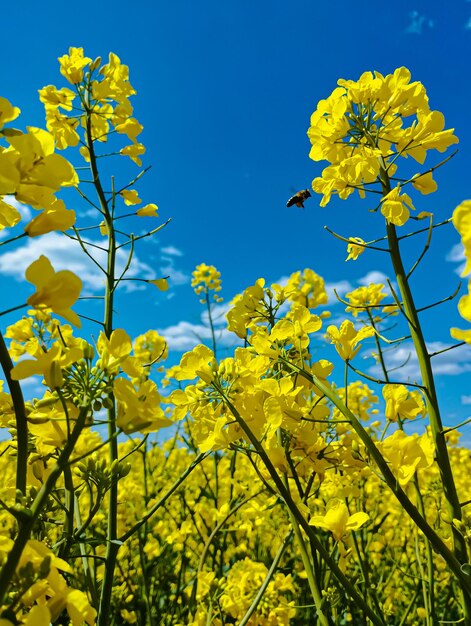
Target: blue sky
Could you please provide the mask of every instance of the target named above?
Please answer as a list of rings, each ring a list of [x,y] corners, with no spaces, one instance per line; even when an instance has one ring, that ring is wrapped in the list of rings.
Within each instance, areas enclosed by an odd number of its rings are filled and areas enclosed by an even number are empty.
[[[469,124],[471,25],[471,2],[461,0],[406,3],[338,2],[243,0],[98,2],[69,5],[51,0],[40,6],[29,0],[9,6],[8,25],[2,32],[1,94],[23,110],[17,125],[44,126],[44,114],[36,90],[47,84],[63,85],[56,60],[72,46],[82,46],[89,57],[106,56],[113,50],[130,68],[136,118],[144,125],[142,140],[148,149],[143,164],[153,166],[137,188],[144,201],[158,203],[161,217],[173,220],[155,240],[139,246],[133,271],[148,278],[170,274],[171,290],[163,295],[152,289],[124,293],[117,303],[116,323],[135,335],[151,327],[161,329],[176,352],[190,348],[201,328],[201,308],[188,283],[192,270],[200,262],[216,265],[222,274],[225,302],[261,276],[272,282],[308,266],[345,292],[373,278],[392,274],[387,261],[369,252],[354,263],[344,263],[345,248],[322,228],[326,225],[343,235],[370,238],[384,234],[381,217],[368,212],[367,202],[334,200],[323,210],[314,196],[303,210],[286,208],[286,200],[296,190],[307,187],[323,166],[308,159],[309,143],[306,134],[310,116],[319,100],[330,94],[339,77],[356,79],[366,69],[389,73],[404,64],[427,88],[432,108],[441,110],[460,139],[459,152],[436,176],[440,191],[431,196],[417,197],[417,209],[434,211],[438,218],[447,218],[458,203],[470,196],[471,129]],[[96,290],[96,276],[57,234],[29,242],[29,247],[0,249],[0,279],[8,306],[19,303],[31,292],[22,279],[24,267],[43,252],[48,254],[56,269],[71,263],[91,294]],[[449,227],[437,231],[432,249],[413,283],[420,305],[449,296],[459,281],[460,252],[456,233]],[[456,423],[471,414],[470,351],[461,348],[437,360],[438,386],[448,423]],[[450,344],[449,326],[467,327],[456,315],[456,302],[423,315],[427,338],[438,349]],[[391,364],[400,364],[408,352],[406,345],[403,353],[391,355]],[[412,359],[400,374],[414,377],[414,363]],[[412,258],[419,248],[416,237],[407,248]],[[342,308],[333,304],[333,319],[340,319]],[[2,328],[16,319],[11,315],[2,319]],[[441,159],[437,152],[427,163],[434,164]],[[330,359],[331,348],[321,355]]]

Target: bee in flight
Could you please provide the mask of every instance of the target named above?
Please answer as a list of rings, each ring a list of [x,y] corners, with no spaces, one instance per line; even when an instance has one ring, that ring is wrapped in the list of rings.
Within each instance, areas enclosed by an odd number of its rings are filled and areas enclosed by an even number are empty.
[[[288,207],[295,205],[300,208],[304,208],[304,201],[310,197],[311,197],[311,193],[308,189],[304,189],[299,191],[289,199],[286,205]]]

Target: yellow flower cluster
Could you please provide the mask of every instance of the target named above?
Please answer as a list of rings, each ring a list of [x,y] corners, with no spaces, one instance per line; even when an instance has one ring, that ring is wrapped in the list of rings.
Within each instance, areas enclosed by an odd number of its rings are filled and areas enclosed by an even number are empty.
[[[192,275],[192,288],[207,306],[213,349],[201,344],[182,356],[179,364],[164,370],[168,349],[165,339],[152,329],[134,339],[113,324],[114,293],[131,262],[136,237],[115,228],[116,218],[158,216],[153,203],[115,217],[116,198],[127,208],[143,203],[131,182],[107,194],[101,186],[95,149],[114,135],[125,135],[131,143],[119,151],[140,166],[144,147],[136,140],[143,128],[133,116],[128,68],[112,53],[106,65],[86,57],[80,47],[59,58],[61,72],[73,89],[44,86],[39,95],[45,106],[48,131],[3,129],[0,151],[0,228],[12,227],[20,219],[8,201],[11,195],[41,211],[24,229],[29,237],[73,227],[76,218],[55,195],[61,188],[78,183],[73,167],[54,150],[78,146],[91,168],[100,209],[96,226],[109,243],[103,329],[89,344],[53,314],[78,327],[81,319],[73,309],[81,293],[82,281],[69,270],[56,271],[44,255],[27,267],[26,277],[36,290],[28,299],[29,315],[7,327],[8,351],[0,349],[7,386],[0,381],[0,424],[11,436],[0,443],[0,626],[84,625],[165,623],[174,626],[222,626],[235,621],[253,626],[347,623],[430,625],[438,620],[457,624],[465,613],[459,599],[470,590],[466,572],[471,534],[471,514],[467,513],[470,451],[456,447],[459,431],[438,425],[432,385],[392,382],[382,348],[382,323],[389,314],[405,310],[417,340],[414,303],[402,286],[415,268],[391,292],[395,302],[384,306],[384,285],[372,283],[346,293],[346,312],[361,319],[339,321],[322,331],[328,297],[324,280],[310,268],[291,274],[284,283],[267,286],[261,277],[233,300],[227,314],[227,329],[244,342],[225,358],[219,359],[209,297],[220,303],[221,276],[216,267],[201,263]],[[356,189],[364,196],[375,183],[382,187],[378,206],[388,223],[389,252],[397,262],[395,225],[403,225],[415,209],[403,186],[410,184],[424,195],[437,189],[430,169],[391,186],[400,155],[423,163],[428,149],[443,150],[457,141],[439,113],[430,110],[425,89],[402,67],[389,76],[366,72],[357,82],[341,80],[333,94],[320,104],[311,121],[312,158],[331,163],[313,184],[326,204],[334,193],[345,199]],[[363,345],[363,356],[374,356],[383,373],[382,392],[348,376]],[[452,219],[464,242],[467,273],[471,262],[471,203],[458,206]],[[38,375],[46,391],[24,402],[18,382]],[[19,110],[0,97],[0,126],[17,118]],[[358,237],[347,238],[348,258],[356,259],[369,245]],[[116,250],[129,244],[128,266],[120,276],[116,270]],[[332,379],[334,364],[324,357],[329,349],[344,368],[342,385]],[[458,304],[461,314],[471,322],[471,292]],[[409,435],[412,423],[427,417],[430,425]],[[471,344],[470,331],[452,330],[454,336]],[[166,279],[136,279],[167,289]],[[164,442],[159,430],[172,425],[171,436]],[[87,242],[74,232],[86,252]],[[153,365],[163,375],[153,378]]]
[[[465,264],[461,276],[468,276],[471,271],[471,200],[465,200],[454,211],[452,220],[453,224],[460,235],[464,251]],[[458,309],[461,316],[470,323],[471,321],[471,277],[468,281],[468,293],[461,298],[458,305]],[[457,328],[451,328],[451,335],[456,339],[463,341],[471,345],[471,329],[461,330]]]
[[[17,201],[43,211],[25,227],[25,233],[32,237],[55,230],[66,230],[75,223],[76,216],[74,211],[66,209],[63,201],[57,198],[56,194],[62,187],[72,187],[78,185],[78,177],[72,165],[63,157],[55,153],[55,139],[53,135],[39,128],[29,127],[26,133],[10,128],[4,130],[4,124],[15,119],[20,113],[19,109],[13,106],[4,98],[0,98],[0,135],[8,146],[0,146],[0,169],[2,173],[0,184],[0,230],[14,226],[21,220],[19,211],[8,200],[13,198]]]
[[[83,49],[71,47],[68,54],[59,58],[61,74],[74,86],[76,91],[65,88],[58,89],[51,84],[39,90],[40,101],[45,105],[47,127],[54,137],[60,150],[72,146],[77,146],[80,140],[77,129],[81,123],[86,128],[85,115],[68,117],[63,111],[70,112],[74,110],[74,99],[85,98],[84,105],[90,117],[90,125],[85,129],[91,139],[106,143],[111,127],[117,133],[126,135],[133,143],[122,152],[141,166],[139,156],[145,152],[145,148],[135,139],[144,129],[132,115],[134,110],[128,98],[136,93],[129,81],[129,71],[127,66],[123,65],[116,54],[110,53],[108,63],[100,67],[101,58],[93,59],[84,56]],[[87,150],[83,150],[82,155],[88,160]],[[117,105],[112,105],[113,100]]]
[[[213,297],[216,302],[222,302],[222,298],[216,294],[221,290],[221,273],[213,266],[202,263],[196,267],[192,274],[191,286],[192,286],[196,295],[201,295],[202,293],[205,297],[201,299],[201,303],[205,303],[207,298],[209,297],[209,292],[214,292]]]
[[[453,129],[445,130],[444,116],[439,112],[430,110],[428,99],[424,86],[419,82],[411,82],[410,71],[402,66],[386,77],[378,72],[366,72],[356,81],[340,79],[338,86],[327,99],[321,100],[312,116],[308,135],[312,144],[310,156],[314,161],[327,160],[331,164],[322,171],[322,176],[314,179],[312,186],[315,192],[322,194],[321,206],[325,206],[334,194],[345,200],[357,189],[361,197],[376,183],[382,187],[383,197],[380,208],[388,222],[400,226],[406,223],[413,207],[410,197],[401,191],[403,183],[391,190],[389,180],[396,172],[398,156],[411,157],[421,164],[425,161],[427,151],[433,149],[442,152],[459,140],[453,135]],[[437,189],[430,171],[415,175],[409,182],[424,195]]]

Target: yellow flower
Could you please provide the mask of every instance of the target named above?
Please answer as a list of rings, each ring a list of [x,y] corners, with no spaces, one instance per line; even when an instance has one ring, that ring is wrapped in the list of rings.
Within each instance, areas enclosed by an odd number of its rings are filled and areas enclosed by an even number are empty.
[[[9,228],[14,226],[21,220],[21,216],[17,209],[9,204],[0,199],[0,230],[3,230],[5,228]]]
[[[48,85],[39,90],[38,91],[40,101],[45,105],[46,109],[54,109],[61,107],[68,111],[72,111],[72,103],[76,94],[71,90],[65,87],[58,90],[54,85]]]
[[[173,370],[173,376],[177,381],[192,380],[198,376],[211,380],[214,375],[214,371],[215,361],[213,352],[206,345],[199,344],[191,351],[185,353],[182,357],[179,365]]]
[[[76,129],[79,124],[79,120],[74,118],[70,118],[60,112],[56,109],[51,110],[46,110],[46,125],[48,130],[54,137],[58,149],[62,150],[70,146],[73,147],[77,146],[80,140],[79,136]],[[82,148],[86,148],[84,145]]]
[[[142,162],[139,156],[145,153],[146,149],[143,144],[139,143],[135,143],[125,147],[120,150],[120,154],[128,156],[134,162],[140,167],[142,166]]]
[[[395,422],[399,419],[413,419],[420,415],[425,415],[425,406],[423,398],[419,391],[410,391],[404,385],[390,384],[383,385],[382,393],[386,403],[385,418],[390,421]]]
[[[51,620],[51,613],[48,607],[44,605],[36,605],[30,610],[26,619],[23,626],[50,626]]]
[[[400,194],[401,188],[399,183],[396,188],[392,189],[387,195],[382,198],[381,203],[381,213],[386,217],[387,221],[397,226],[402,226],[409,220],[410,213],[409,209],[414,210],[415,209],[410,198],[407,194]]]
[[[352,260],[357,260],[358,256],[364,253],[366,249],[365,245],[357,245],[360,244],[365,244],[365,242],[362,238],[358,237],[349,237],[349,241],[352,243],[347,244],[347,251],[348,255],[345,261]]]
[[[434,447],[433,442],[427,433],[419,437],[417,434],[408,436],[404,431],[398,430],[394,434],[387,438],[382,442],[378,444],[381,452],[390,465],[397,477],[399,484],[403,487],[411,480],[416,470],[422,468],[428,468],[433,464],[434,456]]]
[[[437,183],[433,179],[432,172],[428,172],[424,174],[416,174],[413,178],[412,183],[413,187],[419,191],[424,195],[432,193],[436,191],[438,187]]]
[[[157,205],[152,203],[146,205],[142,207],[136,211],[136,215],[141,216],[145,216],[158,217],[157,211],[158,209]]]
[[[161,399],[155,383],[150,380],[146,380],[136,389],[132,382],[123,378],[118,378],[114,381],[113,388],[118,404],[117,425],[126,433],[132,433],[137,431],[144,432],[151,432],[169,425],[173,422],[166,418],[160,405]]]
[[[458,304],[458,310],[461,316],[467,321],[471,322],[471,281],[468,285],[468,294],[467,294],[461,298]],[[471,344],[471,329],[461,330],[456,328],[452,328],[450,332],[452,337],[456,339],[464,341],[469,344]]]
[[[464,249],[466,263],[461,276],[465,276],[471,272],[471,200],[465,200],[453,211],[452,222],[457,231],[459,232]]]
[[[113,331],[108,339],[103,331],[100,332],[97,342],[97,348],[100,358],[97,362],[97,366],[103,370],[111,374],[117,374],[120,368],[131,353],[132,349],[132,343],[128,334],[122,329],[118,328]]]
[[[50,308],[53,312],[62,317],[76,326],[80,328],[81,324],[78,315],[69,308],[78,300],[82,287],[82,282],[78,276],[68,270],[63,270],[56,273],[48,258],[41,254],[39,259],[33,262],[26,270],[25,275],[26,279],[36,287],[36,292],[27,299],[27,303],[35,308]]]
[[[25,359],[18,362],[11,371],[12,378],[16,380],[22,380],[34,375],[42,375],[47,385],[51,388],[55,388],[53,377],[57,377],[57,370],[54,364],[59,364],[62,369],[77,361],[83,357],[83,351],[78,347],[74,347],[67,350],[61,348],[60,342],[54,342],[49,350],[45,351],[36,340],[33,340],[26,345],[26,352],[30,355],[34,357],[34,360],[29,359]]]
[[[130,140],[134,142],[136,138],[143,130],[143,126],[134,118],[127,118],[126,121],[115,126],[116,132],[126,135]]]
[[[299,271],[291,274],[284,289],[285,296],[292,302],[300,304],[311,309],[328,302],[328,296],[325,287],[324,279],[311,269],[307,268],[301,272]]]
[[[196,267],[192,274],[191,286],[194,288],[195,294],[207,293],[211,291],[217,292],[221,290],[221,274],[214,266],[203,263]],[[202,300],[203,303],[206,300]]]
[[[69,54],[58,58],[60,65],[60,73],[72,84],[79,84],[83,77],[83,69],[93,60],[87,57],[84,57],[82,48],[69,47]]]
[[[137,337],[134,341],[134,354],[140,363],[149,363],[166,359],[168,352],[168,348],[166,340],[155,330],[149,330],[144,334]]]
[[[375,334],[373,327],[369,326],[364,326],[357,332],[353,324],[350,320],[346,320],[341,323],[340,329],[333,325],[329,326],[327,329],[327,335],[330,339],[332,344],[335,344],[336,349],[343,360],[350,360],[356,355],[360,348],[359,342],[362,340]]]
[[[0,97],[0,130],[6,122],[12,121],[18,117],[20,113],[20,108],[12,106],[10,102],[6,98]]]
[[[352,312],[353,316],[357,317],[360,312],[365,311],[368,307],[372,312],[372,307],[379,307],[382,300],[386,297],[386,293],[383,293],[384,285],[380,283],[371,283],[367,286],[362,286],[346,294],[346,297],[351,305],[346,308],[346,312]]]
[[[24,230],[31,237],[35,237],[55,230],[64,231],[72,227],[75,223],[76,219],[76,213],[72,210],[66,210],[63,200],[56,200],[50,209],[44,210],[27,225]]]
[[[264,286],[265,282],[263,278],[260,278],[251,286],[246,289],[243,293],[236,296],[231,303],[232,307],[228,312],[226,316],[228,323],[228,330],[235,333],[241,338],[246,338],[248,329],[254,325],[256,320],[264,319],[259,312],[260,304],[264,297]]]
[[[312,525],[320,527],[325,529],[331,531],[333,536],[336,541],[341,541],[347,532],[358,529],[370,519],[368,514],[364,512],[358,512],[350,515],[347,507],[345,503],[340,501],[336,501],[329,508],[324,516],[312,516],[309,522]]]
[[[125,189],[120,192],[120,195],[123,197],[125,205],[129,206],[138,204],[142,202],[142,200],[140,199],[136,190],[131,190]]]
[[[147,280],[147,282],[154,285],[161,291],[167,291],[169,287],[167,279],[163,278],[159,279],[153,280]]]

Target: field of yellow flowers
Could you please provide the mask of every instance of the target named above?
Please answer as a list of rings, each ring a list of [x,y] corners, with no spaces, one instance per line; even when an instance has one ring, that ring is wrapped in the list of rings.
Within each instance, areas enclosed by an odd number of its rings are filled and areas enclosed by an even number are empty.
[[[334,235],[345,242],[348,261],[380,250],[390,256],[395,283],[363,286],[345,295],[345,321],[329,325],[325,281],[311,268],[293,273],[285,284],[266,284],[262,277],[231,301],[226,326],[240,342],[230,356],[220,359],[212,314],[221,297],[221,273],[204,262],[194,270],[192,286],[206,312],[213,340],[184,354],[178,365],[166,366],[168,350],[165,338],[152,329],[135,338],[114,324],[114,296],[125,280],[143,281],[165,292],[167,279],[147,280],[126,276],[136,244],[162,230],[155,204],[143,204],[135,187],[144,170],[125,182],[103,180],[104,156],[112,155],[142,167],[141,125],[133,115],[128,68],[111,52],[108,63],[86,57],[81,48],[72,48],[58,62],[67,86],[46,86],[38,92],[45,108],[46,128],[15,128],[20,109],[0,97],[0,228],[12,230],[1,246],[56,231],[75,241],[100,268],[105,280],[97,339],[80,335],[83,316],[74,311],[83,283],[71,270],[56,271],[46,255],[36,259],[25,272],[32,293],[18,309],[17,321],[1,329],[0,356],[5,381],[0,393],[0,474],[0,626],[119,626],[127,624],[150,626],[403,625],[471,624],[470,503],[471,451],[459,446],[459,427],[443,424],[421,318],[409,280],[424,257],[437,227],[456,227],[471,269],[471,201],[464,201],[447,220],[436,223],[432,213],[415,211],[409,189],[428,195],[437,188],[433,175],[450,157],[424,165],[429,151],[443,153],[457,141],[440,112],[432,110],[424,87],[403,66],[390,75],[366,72],[357,81],[343,80],[312,114],[309,132],[312,160],[329,162],[312,186],[325,206],[334,194],[345,200],[354,192],[374,203],[384,227],[375,240]],[[399,371],[389,371],[383,354],[388,345],[411,339],[420,369],[420,381],[403,381]],[[71,187],[96,211],[95,227],[83,227],[61,197]],[[372,348],[382,375],[374,379],[360,370],[357,355]],[[45,384],[42,398],[25,399],[21,382],[36,374]],[[136,237],[128,226],[143,216],[156,218],[157,227]],[[107,263],[101,265],[86,234],[93,228],[101,235]],[[416,259],[405,258],[400,245],[405,237],[422,238]],[[11,198],[37,210],[34,218],[25,225]],[[471,341],[471,330],[451,329],[457,347]],[[459,299],[460,316],[471,322],[471,295]],[[123,272],[117,270],[116,255],[123,248],[130,256]],[[332,378],[334,357],[343,364],[342,384]],[[83,159],[83,168],[74,168],[61,152]],[[406,156],[418,170],[401,169]]]

